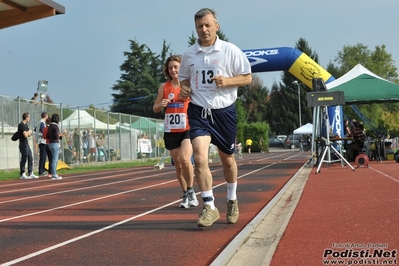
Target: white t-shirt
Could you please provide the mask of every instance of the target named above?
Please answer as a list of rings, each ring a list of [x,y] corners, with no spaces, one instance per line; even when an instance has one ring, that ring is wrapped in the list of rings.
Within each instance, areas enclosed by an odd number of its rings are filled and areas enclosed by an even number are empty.
[[[196,105],[206,108],[215,109],[225,108],[233,104],[237,98],[237,91],[238,87],[227,87],[218,89],[215,83],[211,78],[220,75],[227,77],[234,77],[243,74],[251,74],[251,67],[249,61],[242,51],[232,43],[226,42],[218,38],[211,49],[204,47],[204,50],[197,42],[193,46],[189,47],[183,55],[181,65],[180,63],[179,80],[190,80],[192,91],[191,98],[191,102]]]

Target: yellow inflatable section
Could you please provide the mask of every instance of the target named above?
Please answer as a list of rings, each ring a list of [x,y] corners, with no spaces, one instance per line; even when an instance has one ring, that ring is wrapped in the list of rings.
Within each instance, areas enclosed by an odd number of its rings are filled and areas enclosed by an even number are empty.
[[[62,161],[60,159],[57,164],[57,168],[56,169],[57,171],[63,169],[71,169],[71,167]],[[49,162],[46,162],[45,165],[45,169],[48,170],[49,168]]]
[[[315,78],[321,78],[326,82],[331,78],[331,74],[329,73],[312,59],[307,55],[303,52],[292,65],[289,69],[288,71],[310,88],[312,88],[312,79]]]

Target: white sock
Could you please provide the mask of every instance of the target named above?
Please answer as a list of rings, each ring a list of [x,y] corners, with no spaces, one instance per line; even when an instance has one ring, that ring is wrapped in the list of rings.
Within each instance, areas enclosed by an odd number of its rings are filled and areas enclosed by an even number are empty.
[[[215,208],[214,199],[213,195],[213,191],[211,190],[207,190],[209,191],[203,191],[201,192],[201,196],[203,199],[204,205],[209,205],[213,211]],[[210,201],[204,201],[205,198],[208,198],[206,199],[212,198],[212,200]]]
[[[236,191],[237,187],[237,182],[233,183],[227,183],[227,200],[233,200],[237,199]]]

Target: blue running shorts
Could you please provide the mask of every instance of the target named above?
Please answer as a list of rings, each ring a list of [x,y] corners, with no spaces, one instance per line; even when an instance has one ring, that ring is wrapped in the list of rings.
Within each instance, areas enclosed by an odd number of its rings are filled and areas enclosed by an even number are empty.
[[[190,103],[188,109],[188,114],[190,129],[189,131],[191,140],[198,136],[211,136],[211,143],[215,145],[223,152],[227,154],[233,154],[235,150],[235,142],[237,126],[237,120],[235,104],[229,106],[221,109],[205,109],[202,107]]]

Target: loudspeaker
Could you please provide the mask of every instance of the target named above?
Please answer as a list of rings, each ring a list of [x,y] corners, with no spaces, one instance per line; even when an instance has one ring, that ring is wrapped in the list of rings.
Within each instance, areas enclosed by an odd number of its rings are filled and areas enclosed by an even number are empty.
[[[369,159],[367,155],[365,154],[359,154],[355,159],[356,164],[358,165],[357,168],[362,167],[368,167],[369,165]]]

